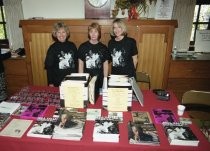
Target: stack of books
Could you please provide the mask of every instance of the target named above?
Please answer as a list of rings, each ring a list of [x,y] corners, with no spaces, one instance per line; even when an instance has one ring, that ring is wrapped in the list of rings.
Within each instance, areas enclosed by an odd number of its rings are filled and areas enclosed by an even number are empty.
[[[174,145],[189,146],[198,146],[199,142],[199,140],[198,139],[190,128],[189,125],[186,125],[181,123],[177,123],[163,122],[162,124],[166,135],[168,139],[170,145]]]
[[[32,137],[44,138],[48,138],[50,139],[52,137],[54,129],[55,125],[54,127],[56,120],[57,122],[57,118],[48,118],[41,117],[37,118],[35,122],[34,121],[33,125],[30,129],[27,134],[27,136]]]
[[[81,140],[83,135],[83,131],[86,119],[86,114],[85,112],[81,112],[76,109],[72,109],[62,108],[64,109],[60,109],[59,113],[59,117],[55,124],[54,123],[54,128],[52,136],[52,139],[72,140],[77,141]]]
[[[129,144],[146,145],[160,145],[160,142],[159,138],[158,133],[154,124],[153,122],[152,124],[151,116],[150,118],[149,112],[145,111],[133,111],[131,112],[132,116],[132,122],[131,120],[128,124],[128,136]]]
[[[87,104],[88,100],[88,84],[90,79],[90,75],[87,73],[73,73],[71,74],[66,76],[62,82],[60,86],[60,92],[61,106],[64,107],[80,108],[84,108]]]
[[[131,108],[132,104],[132,86],[130,82],[128,77],[124,75],[110,75],[107,80],[104,80],[104,83],[102,91],[102,101],[103,107],[108,109],[110,111],[127,111],[130,106]],[[114,105],[116,101],[117,105],[118,104],[116,109]],[[119,106],[120,104],[125,106]],[[125,108],[126,106],[126,110]]]
[[[95,120],[95,121],[93,133],[93,141],[96,142],[112,142],[116,143],[119,142],[120,133],[119,132],[119,120],[114,119],[106,117],[100,117]]]

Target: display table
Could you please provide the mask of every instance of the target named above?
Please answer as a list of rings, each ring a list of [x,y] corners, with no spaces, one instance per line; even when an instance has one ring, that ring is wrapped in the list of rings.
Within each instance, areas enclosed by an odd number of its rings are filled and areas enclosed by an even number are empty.
[[[173,146],[169,145],[167,138],[164,133],[162,126],[161,124],[155,124],[157,129],[160,140],[160,146],[135,145],[128,144],[128,137],[127,124],[130,119],[131,121],[131,112],[123,112],[123,123],[120,123],[119,128],[120,126],[120,139],[119,143],[105,143],[93,142],[92,135],[93,131],[94,121],[86,121],[85,128],[82,140],[80,141],[55,140],[51,139],[40,138],[26,137],[26,133],[21,139],[9,137],[0,137],[0,145],[1,151],[47,151],[45,150],[54,151],[70,151],[68,150],[75,151],[107,151],[116,150],[125,151],[162,151],[160,150],[167,151],[181,151],[179,150],[188,151],[205,151],[210,148],[210,144],[204,136],[196,125],[192,124],[190,126],[193,131],[200,141],[199,145],[198,147],[178,146]],[[132,108],[133,111],[141,110],[142,111],[149,111],[151,118],[154,123],[154,119],[152,113],[152,108],[161,108],[168,109],[172,110],[175,114],[177,118],[176,109],[177,104],[179,103],[174,94],[170,91],[171,98],[169,102],[157,100],[155,94],[151,93],[153,92],[148,90],[143,92],[145,105],[142,107],[137,101],[133,101]],[[101,97],[99,97],[95,105],[89,105],[88,108],[101,108],[102,104]],[[107,115],[107,111],[103,109],[101,113],[105,116]],[[53,106],[48,114],[53,114]],[[187,113],[184,113],[184,117],[188,117]]]

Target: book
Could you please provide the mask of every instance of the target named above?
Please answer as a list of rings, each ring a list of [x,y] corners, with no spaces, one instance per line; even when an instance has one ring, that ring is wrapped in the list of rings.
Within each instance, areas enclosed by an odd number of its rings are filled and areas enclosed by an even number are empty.
[[[187,125],[180,123],[175,123],[163,122],[162,124],[166,135],[170,144],[170,145],[174,145],[189,146],[198,146],[199,142],[198,138],[196,136],[190,128],[189,125]]]
[[[87,102],[89,98],[88,85],[90,80],[90,76],[89,73],[72,73],[69,75],[67,75],[61,83],[61,84],[59,88],[60,93],[61,105],[62,107],[81,108],[83,108],[87,106]],[[91,99],[96,99],[94,98],[96,97],[92,98]],[[93,101],[95,100],[90,100]],[[92,97],[92,95],[90,96]]]
[[[133,90],[135,96],[141,105],[142,107],[144,104],[144,99],[143,94],[136,81],[134,77],[130,78],[129,77],[129,82],[130,82],[132,86],[132,90]]]
[[[95,104],[95,101],[98,95],[96,89],[97,89],[96,84],[97,76],[93,76],[95,77],[92,77],[88,85],[88,90],[89,94],[88,95],[89,101],[91,104]]]
[[[128,136],[129,144],[147,145],[160,145],[160,141],[159,138],[155,125],[152,123],[135,123],[131,121],[128,124]]]
[[[0,129],[7,123],[10,118],[10,114],[8,113],[0,113]]]
[[[132,115],[132,119],[134,123],[143,123],[141,124],[146,123],[152,123],[152,122],[149,112],[145,111],[132,111],[131,113]]]
[[[33,121],[34,120],[18,119],[12,119],[0,133],[0,136],[5,136],[12,137],[21,138],[32,123]]]
[[[28,108],[21,114],[21,118],[28,119],[35,119],[39,117],[43,117],[45,112],[46,112],[47,108],[47,105],[35,104],[30,104]]]
[[[21,105],[20,103],[8,102],[4,101],[0,103],[0,112],[3,113],[9,113],[10,115],[13,114],[17,109],[18,111],[18,107],[19,109]]]
[[[155,110],[154,108],[152,112],[155,120],[155,121],[157,124],[161,124],[163,122],[169,122],[171,123],[178,122],[177,119],[176,119],[174,114],[171,110],[167,109],[160,109],[156,108]]]
[[[86,113],[84,112],[80,112],[74,109],[66,109],[64,108],[59,111],[59,117],[55,124],[54,130],[52,135],[52,139],[72,140],[77,141],[81,140],[81,139],[83,135],[83,131],[85,123],[86,117]]]
[[[87,108],[86,113],[87,113],[86,116],[86,120],[91,120],[95,121],[96,118],[101,117],[101,109],[97,109]]]
[[[27,134],[27,136],[32,137],[48,138],[51,138],[54,130],[54,127],[56,120],[57,122],[57,118],[47,118],[39,117],[33,124],[33,125],[30,129]]]
[[[93,141],[96,142],[119,142],[119,134],[120,136],[119,129],[119,122],[118,120],[107,117],[100,117],[95,120],[95,121],[93,133]]]

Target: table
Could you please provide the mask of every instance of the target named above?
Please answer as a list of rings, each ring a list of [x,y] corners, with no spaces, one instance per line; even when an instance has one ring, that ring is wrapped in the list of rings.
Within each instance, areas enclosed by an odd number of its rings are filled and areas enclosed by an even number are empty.
[[[120,139],[119,143],[111,143],[93,142],[92,137],[94,122],[92,121],[86,121],[83,137],[81,141],[74,141],[58,140],[39,138],[27,137],[26,134],[20,139],[16,138],[6,137],[0,137],[0,145],[1,151],[47,151],[45,150],[54,151],[65,151],[69,150],[84,151],[82,150],[89,151],[109,151],[113,150],[128,151],[137,151],[141,150],[146,151],[181,151],[179,150],[188,151],[205,151],[210,148],[210,144],[204,136],[196,125],[192,124],[190,126],[193,131],[200,141],[199,145],[198,147],[184,146],[173,146],[169,145],[167,138],[164,133],[162,126],[163,125],[155,124],[157,129],[160,140],[160,146],[135,145],[128,144],[128,140],[127,123],[131,118],[131,114],[128,110],[128,112],[123,112],[123,118],[124,116],[123,123],[119,124],[120,132]],[[176,107],[179,102],[174,94],[170,91],[171,98],[169,102],[157,100],[155,94],[148,90],[143,91],[144,99],[144,103],[145,101],[143,108],[137,101],[133,101],[132,106],[132,111],[140,110],[145,111],[149,111],[151,117],[154,123],[154,119],[152,115],[152,108],[160,108],[171,109],[176,114]],[[97,101],[95,105],[89,104],[88,108],[101,108],[102,104],[102,97],[100,96]],[[102,111],[102,115],[107,115],[107,111],[103,109]],[[53,107],[52,107],[48,113],[48,114],[53,113]],[[184,113],[184,117],[188,117],[187,113]],[[174,115],[178,118],[177,114]]]

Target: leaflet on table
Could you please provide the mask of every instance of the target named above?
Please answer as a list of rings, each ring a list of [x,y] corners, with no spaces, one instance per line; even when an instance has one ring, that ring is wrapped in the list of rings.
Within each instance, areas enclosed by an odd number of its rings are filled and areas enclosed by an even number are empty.
[[[12,119],[6,127],[0,132],[0,136],[5,136],[12,137],[21,138],[32,123],[33,121],[34,120],[18,119]]]

